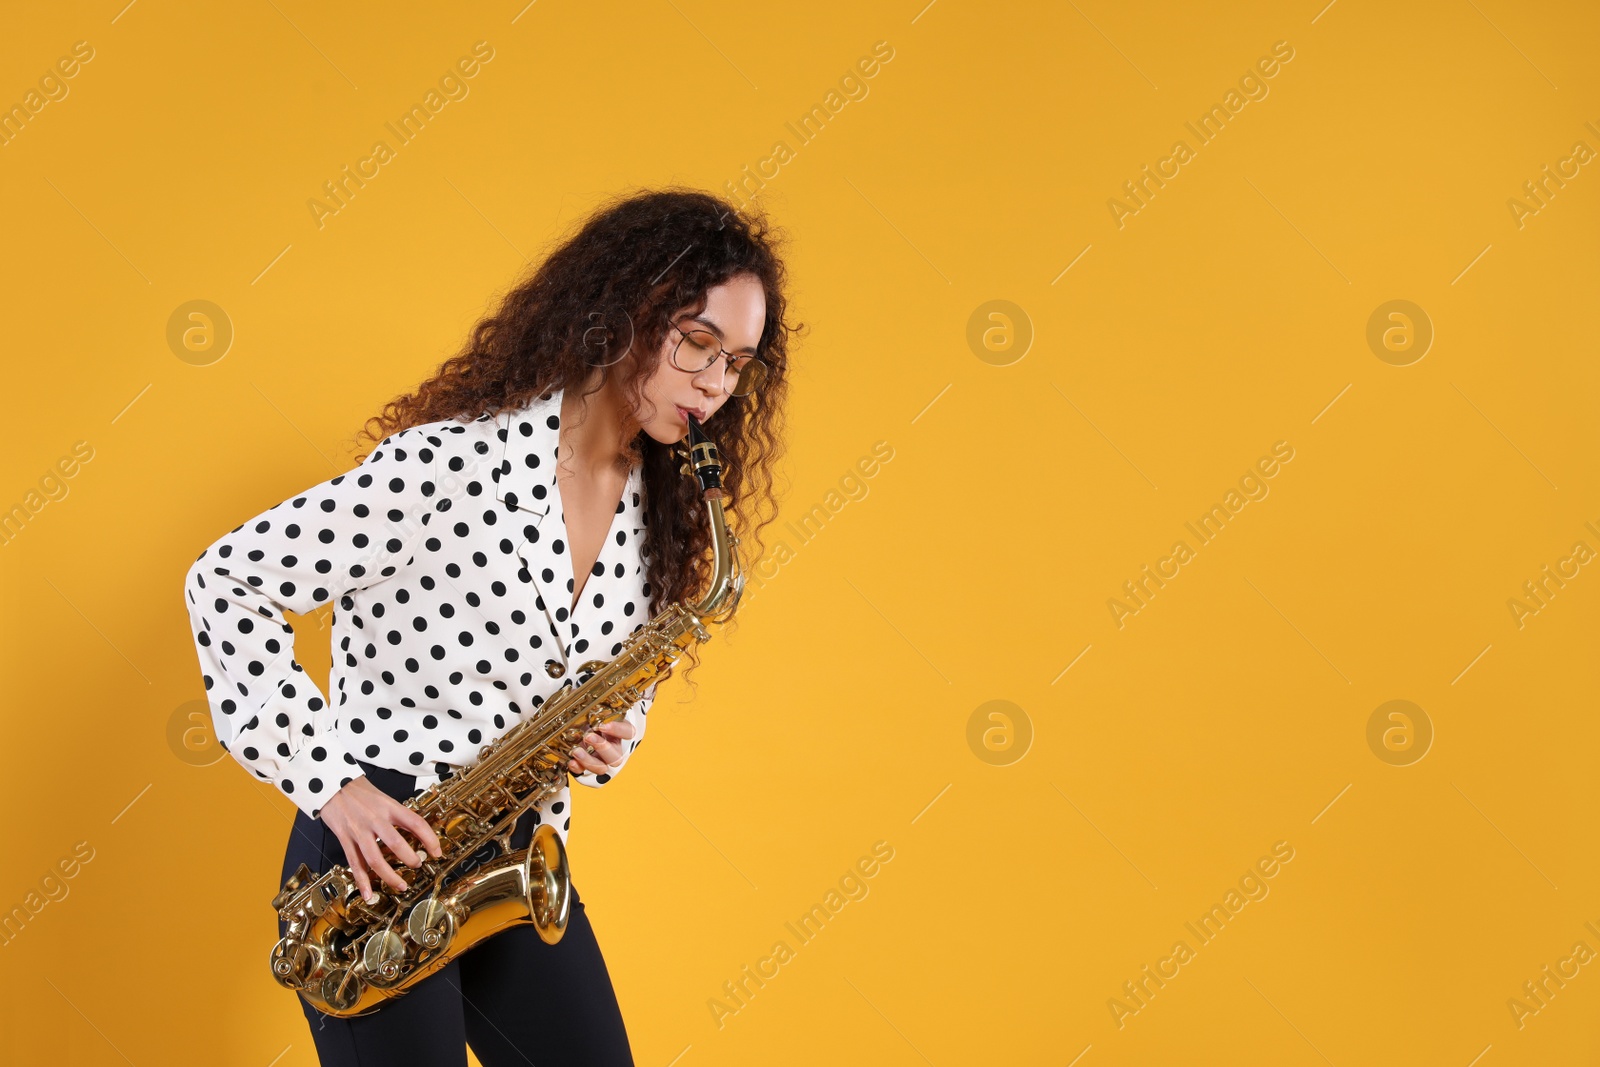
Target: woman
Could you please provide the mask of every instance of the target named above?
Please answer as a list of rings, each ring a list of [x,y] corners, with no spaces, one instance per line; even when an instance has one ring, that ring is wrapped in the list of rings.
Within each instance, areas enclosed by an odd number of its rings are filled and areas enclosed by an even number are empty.
[[[423,861],[400,830],[437,858],[438,838],[402,801],[473,762],[477,752],[564,686],[585,660],[614,658],[624,640],[669,603],[698,598],[712,575],[705,507],[675,452],[692,413],[719,447],[736,530],[753,538],[774,514],[771,488],[788,373],[783,264],[766,226],[704,192],[668,190],[623,197],[593,216],[511,293],[431,379],[369,421],[385,435],[361,466],[263,512],[208,547],[188,571],[185,595],[219,740],[243,766],[286,793],[299,809],[283,862],[285,880],[303,861],[315,872],[343,863],[370,900],[374,878],[400,889],[405,885],[377,847],[414,868]],[[322,1064],[465,1064],[467,1043],[483,1064],[632,1064],[626,1029],[595,935],[575,887],[564,937],[548,946],[527,923],[494,935],[370,1015],[341,1020],[303,1003]],[[571,751],[570,773],[591,788],[608,783],[640,743],[658,679],[621,721],[605,724]],[[306,613],[334,601],[332,703],[303,675],[283,612]],[[519,821],[514,847],[525,847],[541,820],[570,830],[570,791],[564,787]]]

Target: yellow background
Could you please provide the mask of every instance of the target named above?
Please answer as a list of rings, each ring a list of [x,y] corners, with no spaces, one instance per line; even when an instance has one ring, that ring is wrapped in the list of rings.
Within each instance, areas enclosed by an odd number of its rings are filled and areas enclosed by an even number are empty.
[[[1593,323],[1600,179],[1592,162],[1520,227],[1506,203],[1581,142],[1600,150],[1595,8],[1575,3],[1039,4],[666,4],[212,5],[109,2],[13,11],[0,42],[0,102],[19,101],[81,39],[95,55],[0,154],[7,240],[0,290],[12,382],[0,506],[41,505],[2,549],[6,836],[0,906],[12,908],[81,840],[95,855],[0,953],[0,1057],[15,1063],[300,1065],[315,1059],[295,998],[269,980],[270,909],[292,805],[226,758],[203,766],[168,730],[202,691],[180,585],[198,552],[243,519],[349,467],[353,432],[387,399],[426,377],[500,293],[606,193],[676,181],[718,191],[789,143],[759,198],[790,236],[798,346],[783,513],[734,630],[709,644],[697,691],[663,689],[650,744],[609,789],[581,795],[571,854],[642,1065],[672,1064],[1581,1064],[1600,1054],[1600,963],[1591,960],[1519,1028],[1507,1002],[1583,943],[1600,952],[1594,761],[1599,564],[1590,562],[1520,628],[1507,603],[1581,542],[1600,550]],[[319,229],[307,204],[481,39],[495,55],[424,131]],[[1423,359],[1395,367],[1367,346],[1368,317],[1396,298],[1420,306],[1436,333]],[[1368,718],[1390,699],[1420,706],[1435,735],[1421,761],[1395,766],[1367,745]],[[188,300],[214,301],[236,333],[224,357],[192,366],[167,342],[168,318]],[[1210,545],[1185,531],[1281,440],[1295,453]],[[1209,945],[1185,931],[1281,840],[1295,853]],[[1295,53],[1209,145],[1186,130],[1281,40]],[[785,931],[881,840],[895,853],[808,945]],[[1119,229],[1106,202],[1182,138],[1196,156]],[[1106,603],[1182,538],[1195,557],[1120,629]],[[881,42],[894,54],[806,145],[789,129]],[[1195,957],[1120,1027],[1107,1002],[1182,939]],[[708,1004],[784,939],[795,956],[719,1027]],[[984,324],[1033,334],[1030,347],[968,344],[973,315],[994,299],[1021,311]],[[970,722],[989,701],[1010,701],[1009,750],[969,744]],[[329,656],[308,616],[299,654],[320,681]],[[78,440],[94,451],[69,479],[49,477]],[[894,453],[869,480],[850,475],[880,440]],[[803,541],[785,526],[821,506],[826,521]]]

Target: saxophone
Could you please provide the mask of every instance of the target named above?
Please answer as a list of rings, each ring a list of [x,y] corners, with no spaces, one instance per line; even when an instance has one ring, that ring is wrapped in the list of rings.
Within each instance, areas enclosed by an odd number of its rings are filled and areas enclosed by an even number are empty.
[[[552,824],[538,825],[527,849],[511,849],[511,838],[519,816],[566,785],[566,754],[590,729],[622,718],[658,675],[670,668],[690,645],[711,639],[704,622],[725,622],[735,610],[746,579],[724,513],[721,462],[715,445],[689,415],[684,475],[693,474],[709,513],[713,543],[713,578],[702,602],[671,604],[634,633],[613,661],[589,660],[577,669],[583,683],[558,690],[530,716],[482,749],[472,766],[433,785],[405,804],[426,819],[440,841],[441,855],[413,869],[384,854],[408,887],[402,892],[374,878],[375,903],[363,900],[347,867],[338,865],[319,875],[302,863],[271,902],[286,930],[269,955],[273,978],[325,1014],[344,1017],[370,1014],[481,941],[514,924],[533,922],[541,939],[553,945],[563,936],[570,913],[570,874],[564,845]]]

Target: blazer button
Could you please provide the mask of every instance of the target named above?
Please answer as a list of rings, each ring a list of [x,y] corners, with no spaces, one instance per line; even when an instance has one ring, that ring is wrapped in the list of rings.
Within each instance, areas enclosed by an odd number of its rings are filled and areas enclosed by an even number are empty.
[[[564,666],[558,661],[553,660],[547,660],[546,669],[548,675],[553,678],[560,678],[565,672]]]

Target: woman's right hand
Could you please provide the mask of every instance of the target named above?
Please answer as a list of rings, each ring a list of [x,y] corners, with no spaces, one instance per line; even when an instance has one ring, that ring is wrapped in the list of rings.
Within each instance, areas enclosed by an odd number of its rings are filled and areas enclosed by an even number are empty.
[[[378,896],[372,889],[371,874],[375,874],[394,889],[403,891],[407,884],[384,859],[379,848],[380,841],[388,847],[393,856],[412,868],[420,867],[422,856],[398,833],[399,829],[406,829],[424,846],[429,856],[436,859],[441,856],[439,841],[428,822],[419,814],[385,794],[362,775],[352,779],[322,806],[318,815],[334,833],[345,851],[346,863],[363,898],[371,904]]]

